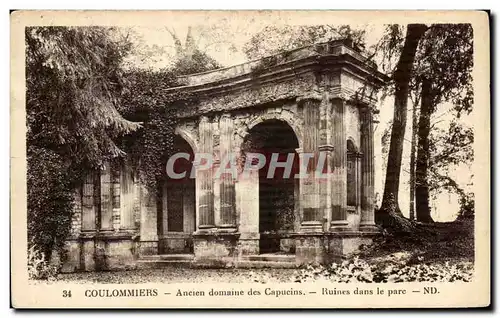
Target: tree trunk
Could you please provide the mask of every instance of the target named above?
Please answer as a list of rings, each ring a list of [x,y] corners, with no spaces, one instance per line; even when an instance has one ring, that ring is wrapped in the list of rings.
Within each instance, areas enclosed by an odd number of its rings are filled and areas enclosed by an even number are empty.
[[[427,29],[427,26],[420,24],[410,24],[407,29],[404,46],[394,74],[395,88],[394,114],[387,168],[384,192],[381,208],[377,213],[376,217],[378,223],[385,227],[392,227],[396,230],[401,230],[406,231],[410,230],[409,225],[409,221],[402,216],[398,202],[399,186],[404,136],[406,125],[408,92],[409,90],[409,84],[412,74],[413,64],[419,41]]]
[[[412,111],[412,134],[410,154],[410,201],[409,214],[410,220],[415,220],[415,167],[416,147],[417,125],[418,125],[417,112],[417,103],[414,103]]]
[[[434,222],[430,214],[429,197],[428,178],[429,152],[430,119],[433,109],[431,80],[424,78],[422,82],[421,101],[421,105],[418,130],[418,144],[416,168],[416,187],[415,191],[416,197],[416,211],[417,221],[428,223]]]
[[[176,57],[179,59],[183,57],[184,55],[184,49],[180,40],[175,32],[175,30],[171,30],[167,28],[165,28],[169,33],[171,36],[174,42],[174,45],[176,53]]]

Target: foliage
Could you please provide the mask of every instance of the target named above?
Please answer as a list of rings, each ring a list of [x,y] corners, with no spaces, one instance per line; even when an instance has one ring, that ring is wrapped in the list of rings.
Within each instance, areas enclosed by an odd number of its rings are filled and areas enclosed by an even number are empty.
[[[112,29],[99,27],[28,27],[26,31],[26,72],[27,150],[28,172],[27,180],[28,194],[28,234],[29,242],[35,242],[45,259],[49,259],[53,249],[61,249],[65,238],[69,235],[73,202],[73,190],[81,183],[84,169],[97,169],[106,158],[124,155],[123,151],[115,144],[115,137],[137,130],[139,125],[122,118],[115,107],[119,104],[124,85],[120,65],[129,48],[129,44],[116,37]]]
[[[113,29],[98,27],[31,27],[26,29],[26,60],[28,143],[52,149],[76,162],[98,167],[107,158],[124,155],[114,142],[114,138],[140,128],[138,124],[123,119],[116,109],[124,86],[120,64],[129,49],[130,44],[117,39],[113,34]]]
[[[183,45],[174,30],[166,29],[171,35],[174,42],[176,54],[176,61],[173,67],[174,73],[177,75],[184,75],[197,73],[217,69],[221,67],[219,63],[205,52],[199,49],[198,44],[195,40],[192,34],[192,27],[188,27],[187,35]]]
[[[341,264],[334,263],[327,267],[321,266],[315,267],[309,266],[305,269],[302,269],[296,277],[293,278],[294,282],[312,282],[323,281],[339,283],[387,283],[410,282],[452,282],[459,281],[470,282],[473,277],[473,266],[469,263],[453,263],[446,262],[443,264],[420,264],[410,265],[399,263],[387,264],[383,266],[372,264],[355,257],[355,258],[343,261]]]
[[[402,51],[404,43],[405,38],[404,33],[404,26],[397,24],[388,24],[385,28],[382,36],[378,42],[374,45],[373,49],[376,54],[380,57],[380,65],[383,72],[391,74],[395,71],[395,67],[398,59]]]
[[[473,132],[460,121],[460,117],[465,114],[469,114],[472,108],[473,96],[471,77],[473,61],[472,28],[467,24],[432,24],[420,41],[415,58],[414,74],[411,78],[410,85],[410,93],[412,97],[413,107],[418,107],[421,95],[422,82],[425,78],[432,80],[431,100],[432,104],[430,117],[443,105],[451,103],[453,109],[445,115],[445,119],[433,116],[434,122],[430,128],[428,165],[427,182],[432,195],[445,190],[458,193],[462,207],[460,211],[473,211],[472,195],[461,185],[451,178],[449,172],[464,164],[469,165],[474,155],[472,150]],[[383,89],[383,97],[394,94],[394,74],[395,66],[401,54],[404,42],[404,25],[387,25],[379,42],[372,48],[377,55],[383,71],[390,74],[392,80]],[[390,134],[388,130],[384,130],[382,143],[384,156]],[[449,121],[449,127],[441,130],[439,123],[445,121]],[[422,180],[416,182],[421,185]]]
[[[290,25],[282,26],[272,25],[268,25],[261,31],[252,36],[250,40],[245,44],[243,50],[248,59],[252,60],[279,53],[318,43],[340,39],[344,39],[351,44],[352,47],[358,50],[365,50],[365,30],[354,30],[348,25],[332,26],[334,25],[302,25],[298,26]]]
[[[431,159],[431,165],[437,169],[441,170],[464,163],[470,165],[474,159],[474,153],[473,148],[474,136],[472,128],[463,125],[454,120],[450,122],[450,123],[447,131],[438,128],[434,128],[430,138],[431,140],[430,150],[432,154]]]
[[[178,75],[182,75],[198,73],[216,69],[221,68],[221,65],[214,59],[204,52],[197,49],[195,49],[193,53],[188,56],[184,56],[177,61],[174,65],[175,73]]]
[[[460,196],[460,202],[459,200],[460,207],[460,209],[457,220],[466,219],[474,219],[475,209],[474,193],[470,192],[467,192]]]
[[[163,173],[165,156],[172,147],[176,119],[174,108],[168,106],[175,100],[183,98],[178,94],[165,92],[169,87],[177,86],[176,75],[204,71],[217,67],[216,62],[205,54],[196,49],[178,61],[174,69],[160,72],[129,70],[125,74],[123,63],[132,46],[129,40],[120,36],[116,29],[100,27],[32,27],[26,29],[26,56],[28,144],[28,190],[29,240],[37,243],[45,258],[49,258],[53,248],[59,248],[69,234],[73,201],[73,192],[80,184],[86,171],[99,168],[105,160],[117,157],[125,157],[125,149],[142,170],[147,185],[155,188]],[[144,122],[144,129],[139,130],[140,122]]]
[[[141,177],[150,190],[156,191],[165,176],[165,165],[168,158],[174,151],[174,144],[175,128],[177,121],[176,109],[194,102],[194,98],[190,94],[168,89],[180,86],[178,75],[187,71],[200,72],[210,70],[214,65],[206,64],[204,58],[191,60],[186,57],[186,61],[176,65],[180,68],[164,69],[158,71],[137,69],[129,70],[125,75],[127,86],[126,92],[122,98],[122,103],[118,108],[125,118],[143,123],[144,128],[126,136],[121,139],[124,148],[135,166],[139,169]],[[196,54],[191,57],[196,58]]]
[[[415,75],[415,79],[417,83],[421,82],[424,78],[432,79],[432,103],[435,107],[446,101],[453,102],[458,118],[463,112],[467,114],[472,110],[473,96],[472,77],[473,59],[472,26],[469,24],[433,24],[422,41],[416,58]]]
[[[118,109],[126,118],[142,122],[144,128],[122,138],[122,144],[132,162],[141,172],[141,177],[150,189],[156,189],[157,183],[163,176],[165,158],[173,148],[174,132],[176,121],[175,109],[170,105],[179,95],[165,93],[165,89],[179,85],[172,71],[167,70],[157,71],[136,69],[130,71],[125,75],[128,83],[127,90],[123,97],[123,102]]]
[[[75,179],[77,179],[76,171],[72,171],[69,162],[52,150],[29,145],[27,155],[28,164],[27,179],[27,194],[28,200],[27,204],[28,212],[28,236],[29,242],[35,242],[38,246],[39,251],[49,258],[53,249],[61,250],[64,243],[64,239],[69,235],[73,205],[73,190]]]
[[[45,257],[45,254],[39,251],[38,247],[34,244],[30,244],[28,251],[28,276],[30,279],[49,280],[55,280],[58,270],[57,266],[50,264]]]
[[[416,93],[420,90],[422,102],[427,102],[421,106],[419,144],[428,144],[430,149],[418,148],[417,167],[429,165],[429,169],[421,169],[417,171],[417,205],[428,200],[429,192],[424,190],[418,196],[418,190],[423,184],[436,193],[444,189],[458,194],[460,199],[461,213],[469,215],[473,212],[473,195],[460,187],[458,183],[449,176],[449,170],[464,165],[470,165],[474,156],[472,147],[473,139],[473,130],[464,126],[459,120],[462,114],[467,114],[471,113],[473,102],[472,73],[473,61],[472,28],[470,24],[433,24],[422,41],[417,57],[416,74],[414,78],[413,88]],[[448,132],[435,126],[438,122],[429,127],[429,120],[438,108],[443,108],[445,103],[452,103],[452,110],[444,113],[450,117],[455,117],[449,123]],[[430,82],[427,89],[423,89],[425,82]]]
[[[176,56],[172,67],[158,70],[131,68],[124,74],[126,89],[122,97],[122,103],[118,108],[119,112],[127,119],[143,123],[144,128],[121,139],[122,144],[131,159],[140,172],[141,178],[152,191],[156,191],[165,176],[165,163],[174,150],[174,144],[175,126],[177,122],[176,109],[184,106],[188,103],[193,102],[193,98],[188,94],[168,89],[181,85],[177,76],[203,72],[220,68],[219,64],[211,57],[199,49],[189,27],[184,45],[174,31],[167,29],[174,41]]]
[[[460,209],[458,214],[458,218],[473,218],[475,210],[474,209],[475,205],[473,192],[468,192],[452,178],[448,175],[442,174],[437,169],[431,168],[429,176],[431,188],[434,194],[444,190],[457,194],[459,198]]]

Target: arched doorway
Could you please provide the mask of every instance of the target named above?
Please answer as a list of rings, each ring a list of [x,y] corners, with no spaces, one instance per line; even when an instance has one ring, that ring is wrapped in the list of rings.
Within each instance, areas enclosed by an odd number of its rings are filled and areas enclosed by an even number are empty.
[[[194,155],[193,148],[181,137],[177,135],[174,138],[173,155],[179,153],[187,154],[189,159],[183,158],[179,158],[174,161],[173,170],[176,174],[186,173],[181,179],[166,173],[162,188],[161,213],[157,214],[161,217],[161,229],[158,230],[162,237],[160,247],[160,254],[168,254],[193,253],[192,233],[196,230],[196,214],[195,178],[190,177]]]
[[[260,236],[259,247],[260,253],[288,253],[293,254],[295,250],[295,244],[291,234],[298,230],[298,210],[299,182],[294,177],[298,170],[298,156],[295,151],[299,146],[298,140],[293,130],[286,122],[274,119],[270,119],[258,124],[250,129],[249,134],[245,137],[242,149],[246,153],[250,152],[262,154],[266,159],[266,165],[259,170],[259,232]],[[272,160],[281,163],[273,168],[271,164]],[[287,168],[283,167],[284,162],[289,163]]]

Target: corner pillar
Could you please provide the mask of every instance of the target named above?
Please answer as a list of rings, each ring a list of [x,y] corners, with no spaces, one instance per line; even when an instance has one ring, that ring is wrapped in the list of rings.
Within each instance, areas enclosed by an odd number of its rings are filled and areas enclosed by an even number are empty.
[[[346,167],[347,157],[347,153],[345,121],[345,101],[341,98],[334,98],[331,100],[332,106],[332,118],[333,122],[332,133],[333,133],[332,138],[334,150],[333,153],[333,166],[332,199],[332,212],[330,226],[330,231],[333,232],[344,231],[348,230],[347,211],[347,171]]]
[[[298,100],[299,106],[302,106],[304,122],[303,138],[302,149],[299,150],[300,178],[300,192],[302,208],[302,214],[300,232],[323,232],[322,221],[323,217],[321,209],[320,188],[320,181],[315,174],[318,163],[319,155],[320,131],[320,109],[322,96],[318,94],[311,94]]]
[[[324,243],[324,228],[323,224],[325,204],[327,197],[328,178],[325,180],[319,172],[323,172],[325,162],[323,162],[322,152],[328,151],[328,147],[324,147],[326,134],[324,133],[326,129],[327,120],[324,95],[313,91],[313,93],[303,97],[298,100],[298,104],[302,109],[304,121],[304,126],[302,140],[302,148],[296,150],[299,154],[300,164],[299,181],[301,220],[299,232],[295,234],[296,258],[296,264],[320,264],[324,263],[327,255]]]
[[[373,126],[373,116],[372,109],[367,107],[361,110],[362,131],[361,132],[361,150],[363,154],[361,168],[362,182],[361,211],[360,231],[379,231],[375,224],[374,209],[374,149]]]

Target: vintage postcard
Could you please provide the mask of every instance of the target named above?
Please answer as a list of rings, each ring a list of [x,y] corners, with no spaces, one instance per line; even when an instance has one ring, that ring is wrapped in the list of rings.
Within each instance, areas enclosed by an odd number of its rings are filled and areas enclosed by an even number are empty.
[[[11,13],[11,297],[13,308],[410,308],[485,307],[490,306],[490,37],[488,13],[477,11],[16,11]]]

